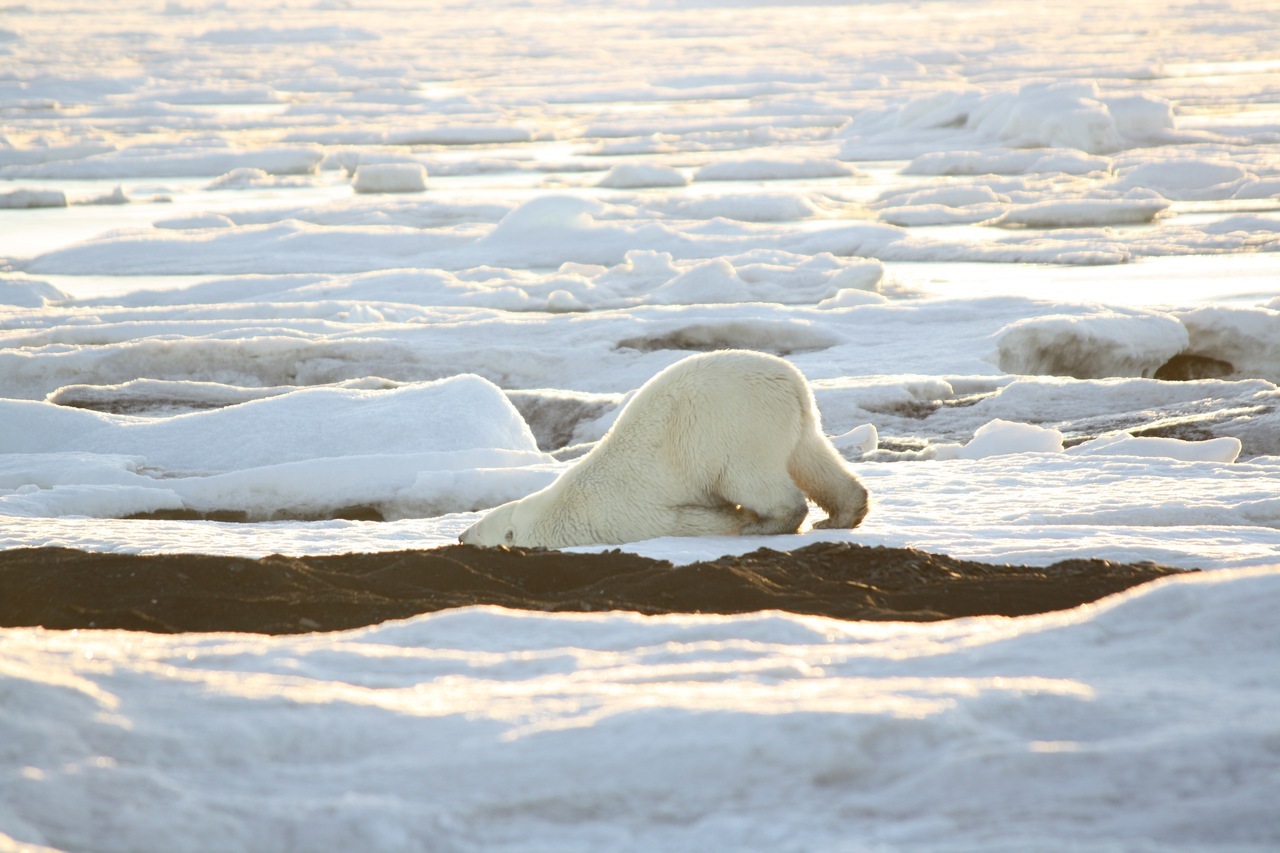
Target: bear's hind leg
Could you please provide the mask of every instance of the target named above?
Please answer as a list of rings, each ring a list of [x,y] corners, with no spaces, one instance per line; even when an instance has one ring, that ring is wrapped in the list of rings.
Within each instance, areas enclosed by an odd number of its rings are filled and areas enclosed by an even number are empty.
[[[666,526],[669,531],[661,535],[691,536],[736,535],[740,533],[745,521],[740,510],[731,504],[717,505],[697,505],[689,504],[668,508]]]
[[[865,517],[868,507],[868,493],[856,476],[849,470],[844,460],[815,423],[805,433],[797,444],[788,463],[788,469],[796,484],[830,516],[814,524],[814,529],[848,529],[857,527]]]
[[[771,478],[758,475],[721,484],[720,494],[725,500],[737,505],[742,519],[740,534],[745,535],[766,535],[789,534],[797,532],[808,513],[808,505],[804,495],[790,480],[784,471]]]

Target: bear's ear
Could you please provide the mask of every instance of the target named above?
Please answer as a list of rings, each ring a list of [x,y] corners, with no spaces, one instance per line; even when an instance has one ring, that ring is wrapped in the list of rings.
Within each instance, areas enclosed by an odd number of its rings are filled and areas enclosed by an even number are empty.
[[[514,528],[508,527],[505,532],[504,536],[504,540],[505,544],[509,545],[513,544],[514,540]]]

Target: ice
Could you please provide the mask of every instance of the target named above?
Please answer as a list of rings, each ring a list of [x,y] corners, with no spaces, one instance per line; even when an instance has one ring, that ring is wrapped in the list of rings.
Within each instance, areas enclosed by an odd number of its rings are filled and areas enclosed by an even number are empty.
[[[1262,307],[1204,306],[1179,315],[1179,319],[1188,331],[1190,352],[1229,365],[1233,372],[1276,381],[1280,380],[1280,310]]]
[[[411,146],[416,145],[487,145],[531,142],[536,135],[530,128],[508,125],[433,125],[429,127],[390,130],[382,136],[382,141],[389,145]]]
[[[954,135],[956,147],[976,142],[1007,148],[1065,148],[1096,155],[1110,154],[1140,143],[1178,138],[1172,106],[1167,100],[1144,93],[1115,97],[1104,96],[1096,82],[1083,79],[1026,83],[1016,88],[986,91],[979,89],[947,90],[917,96],[903,105],[872,110],[854,117],[839,133],[847,140],[840,156],[851,160],[868,151],[868,142],[904,141],[909,147],[919,139]]]
[[[905,174],[928,175],[984,175],[988,174],[1011,175],[1030,173],[1058,173],[1080,175],[1111,172],[1112,160],[1107,157],[1093,155],[1073,149],[1058,148],[1048,153],[1041,149],[1019,150],[929,152],[915,157],[903,170]]]
[[[260,168],[241,167],[224,174],[208,184],[207,189],[212,190],[222,190],[235,189],[240,190],[287,185],[279,177],[275,176]],[[232,221],[228,218],[224,217],[228,224]],[[160,223],[156,223],[157,227],[162,227]]]
[[[856,174],[855,170],[848,165],[835,160],[784,160],[750,159],[726,161],[702,167],[694,173],[693,179],[697,181],[746,180],[763,180],[848,177]]]
[[[845,455],[854,457],[863,456],[874,452],[878,447],[878,432],[873,424],[864,424],[840,435],[831,437],[833,445]]]
[[[1092,455],[1158,456],[1190,461],[1233,463],[1239,457],[1242,446],[1239,438],[1229,437],[1194,442],[1160,437],[1135,437],[1126,433],[1099,438],[1073,447],[1069,452]]]
[[[467,217],[467,208],[452,208],[452,227],[421,229],[420,222],[449,209],[407,207],[378,224],[358,209],[342,215],[306,210],[307,220],[245,214],[171,220],[166,224],[193,231],[203,226],[209,233],[165,233],[175,228],[124,230],[42,254],[24,264],[28,273],[69,275],[157,275],[331,272],[353,272],[392,267],[454,270],[483,265],[550,268],[566,263],[614,265],[632,251],[665,252],[680,260],[707,259],[759,249],[804,254],[828,254],[904,262],[1011,262],[1071,264],[1118,264],[1145,256],[1280,250],[1280,220],[1258,215],[1237,215],[1199,225],[1175,220],[1153,231],[1116,232],[1101,226],[1148,221],[1164,210],[1164,202],[1153,198],[1076,199],[1025,206],[1027,224],[1062,228],[1063,233],[1000,234],[982,241],[912,234],[904,228],[861,220],[829,220],[816,227],[790,219],[813,217],[820,210],[807,199],[783,195],[756,199],[744,205],[731,200],[697,199],[648,209],[615,205],[575,195],[541,195],[512,208],[493,225],[489,205],[472,207],[479,221]],[[1018,207],[979,205],[956,209],[954,218],[902,218],[904,225],[983,221],[1018,220]],[[719,218],[706,221],[674,219],[699,213]],[[1065,226],[1091,225],[1072,233]]]
[[[939,460],[964,459],[975,460],[1011,454],[1064,452],[1063,434],[1057,428],[995,419],[978,428],[971,439],[964,445],[942,442],[931,445],[923,457]],[[1168,458],[1182,461],[1232,463],[1241,455],[1242,443],[1238,438],[1230,437],[1202,440],[1188,440],[1149,436],[1137,437],[1123,432],[1093,439],[1074,446],[1065,451],[1071,454],[1088,456],[1103,455]],[[874,452],[876,448],[873,441],[867,449],[857,448],[865,453]]]
[[[316,171],[323,156],[322,150],[312,146],[283,146],[235,150],[224,147],[198,148],[140,146],[89,155],[68,161],[57,160],[29,165],[13,165],[0,167],[0,178],[114,179],[143,176],[153,178],[205,176],[214,177],[242,168],[258,169],[274,175],[304,175]]]
[[[396,163],[385,163],[381,164],[367,164],[357,167],[353,180],[353,189],[358,193],[406,193],[421,192],[426,189],[426,169],[418,164]]]
[[[540,471],[503,469],[549,463],[538,451],[528,425],[497,388],[477,377],[459,376],[433,383],[382,390],[300,389],[174,417],[144,419],[65,408],[47,403],[7,401],[0,407],[9,432],[0,442],[0,459],[12,459],[1,478],[14,493],[0,496],[0,511],[10,515],[119,517],[165,509],[182,509],[198,513],[237,512],[254,519],[327,516],[345,507],[370,506],[387,518],[443,514],[506,502],[545,485],[550,478]],[[102,486],[103,469],[123,488],[114,504]],[[212,396],[206,388],[188,389],[188,399],[231,401]]]
[[[0,305],[7,305],[25,307],[43,307],[52,302],[66,301],[71,297],[46,282],[16,278],[0,278]]]
[[[462,375],[439,381],[371,391],[330,388],[308,388],[227,407],[161,419],[143,419],[70,409],[43,402],[3,400],[6,424],[11,427],[2,438],[4,453],[42,453],[74,448],[98,453],[139,455],[150,465],[171,472],[216,472],[325,457],[476,449],[535,450],[532,437],[525,423],[495,386],[479,377]]]
[[[966,126],[981,138],[992,139],[1013,148],[1059,147],[1074,148],[1093,154],[1105,153],[1119,149],[1125,144],[1118,123],[1094,84],[1056,83],[1047,85],[1031,84],[1022,87],[1015,93],[997,93],[979,99],[968,114]],[[1173,112],[1166,110],[1171,125]]]
[[[196,37],[196,41],[222,45],[285,44],[299,44],[315,42],[351,42],[376,41],[382,38],[379,33],[358,27],[334,26],[284,27],[265,26],[209,30]]]
[[[1168,202],[1161,198],[1142,198],[1138,199],[1088,199],[1038,202],[1012,208],[990,220],[991,224],[1036,228],[1064,228],[1088,226],[1109,226],[1150,222],[1169,208]]]
[[[1180,200],[1229,199],[1241,192],[1253,177],[1244,167],[1225,159],[1197,159],[1187,158],[1164,161],[1149,161],[1118,170],[1121,186],[1154,189],[1166,198]]]
[[[682,172],[670,167],[642,164],[629,163],[613,166],[598,183],[598,186],[614,188],[676,187],[688,185],[689,180]]]
[[[1127,312],[1108,311],[1081,315],[1049,315],[1015,322],[998,333],[996,362],[1010,373],[1061,375],[1084,379],[1123,376],[1152,377],[1162,365],[1190,346],[1189,332],[1177,318],[1153,312]]]
[[[976,431],[971,440],[962,446],[939,444],[933,447],[933,459],[981,459],[1008,454],[1061,452],[1063,448],[1063,436],[1058,430],[1030,424],[1022,424],[996,419],[985,424]]]
[[[903,849],[1276,850],[1276,609],[1280,599],[1280,134],[1280,20],[1263,0],[1194,4],[861,3],[700,2],[272,4],[69,0],[4,7],[0,53],[0,546],[252,556],[392,551],[448,545],[488,507],[539,490],[599,441],[635,388],[688,353],[737,346],[781,354],[809,377],[826,432],[872,492],[872,510],[861,528],[773,537],[661,538],[624,547],[675,564],[828,541],[917,548],[969,559],[1043,567],[1063,559],[1149,560],[1203,570],[1063,614],[931,624],[845,623],[773,613],[726,617],[457,610],[343,633],[287,638],[0,629],[0,850],[590,850]]]
[[[35,190],[21,189],[0,193],[0,208],[38,208],[63,207],[67,206],[66,194],[58,190]]]

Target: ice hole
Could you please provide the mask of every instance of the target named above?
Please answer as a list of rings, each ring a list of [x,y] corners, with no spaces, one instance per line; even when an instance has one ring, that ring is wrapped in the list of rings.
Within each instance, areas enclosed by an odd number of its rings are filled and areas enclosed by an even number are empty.
[[[1155,379],[1169,381],[1189,381],[1205,379],[1217,379],[1229,377],[1236,372],[1235,366],[1230,362],[1208,356],[1186,352],[1182,352],[1172,357],[1157,369],[1154,374]]]

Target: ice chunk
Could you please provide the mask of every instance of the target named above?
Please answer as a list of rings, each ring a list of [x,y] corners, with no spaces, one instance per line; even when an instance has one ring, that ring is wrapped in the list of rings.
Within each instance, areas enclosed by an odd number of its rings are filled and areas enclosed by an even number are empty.
[[[598,186],[611,188],[678,187],[687,185],[690,181],[681,171],[670,167],[650,164],[621,164],[611,168],[607,174],[598,182]]]
[[[1024,453],[1057,453],[1063,451],[1063,435],[1059,430],[1030,424],[994,419],[978,429],[968,443],[962,446],[954,444],[939,444],[933,446],[933,458],[940,460],[955,459],[977,460],[995,456]]]
[[[355,455],[309,459],[203,476],[166,479],[161,483],[181,498],[184,508],[200,513],[235,511],[257,520],[284,517],[325,518],[349,508],[368,508],[386,520],[444,515],[448,513],[482,509],[520,498],[549,484],[559,472],[546,456],[539,452],[479,448],[425,453]]]
[[[1219,305],[1210,305],[1176,315],[1188,331],[1189,339],[1188,349],[1191,353],[1226,363],[1234,368],[1235,375],[1280,382],[1280,311],[1272,308]]]
[[[998,221],[1005,213],[1007,209],[1005,205],[976,205],[961,207],[949,207],[941,205],[930,204],[924,205],[888,208],[880,212],[879,217],[883,222],[903,228],[934,226],[978,224]]]
[[[923,189],[894,190],[884,193],[878,198],[875,206],[888,206],[901,207],[925,205],[936,205],[946,207],[964,207],[982,204],[1008,204],[1011,200],[1010,196],[997,192],[987,185],[960,185],[948,183]]]
[[[69,299],[69,295],[52,285],[42,281],[0,278],[0,305],[7,305],[38,308],[53,302],[57,302]]]
[[[67,199],[65,193],[60,190],[19,189],[0,193],[0,209],[13,209],[63,207],[67,207]]]
[[[878,432],[874,424],[863,424],[840,435],[831,437],[832,444],[844,455],[854,457],[863,456],[877,451],[879,441]]]
[[[220,229],[235,227],[235,222],[225,215],[214,213],[200,213],[193,215],[167,218],[155,221],[154,227],[162,229],[180,230]]]
[[[1223,437],[1208,440],[1192,441],[1171,438],[1146,436],[1136,437],[1128,433],[1120,433],[1115,435],[1101,437],[1070,448],[1066,453],[1080,455],[1108,455],[1170,458],[1190,462],[1210,462],[1233,463],[1239,456],[1243,446],[1239,438]]]
[[[427,170],[418,163],[379,163],[377,164],[364,164],[357,167],[353,180],[353,187],[356,193],[406,193],[421,192],[426,189]]]
[[[949,176],[972,175],[1014,175],[1044,173],[1060,173],[1078,175],[1110,171],[1112,162],[1109,158],[1071,149],[1057,149],[1049,152],[1030,150],[967,151],[943,151],[927,152],[918,156],[903,170],[904,174]]]
[[[1048,85],[1031,84],[1021,88],[1016,94],[994,94],[975,109],[969,119],[969,126],[983,136],[1007,143],[1014,147],[1044,147],[1063,146],[1077,148],[1092,153],[1102,153],[1119,149],[1123,143],[1115,123],[1103,104],[1096,99],[1096,87],[1054,84]]]
[[[680,274],[653,292],[655,302],[669,304],[729,303],[751,301],[746,283],[737,274],[732,264],[720,258],[697,266]]]
[[[945,147],[948,136],[968,146],[985,147],[992,144],[1011,149],[1074,149],[1085,154],[1084,160],[1062,161],[1061,170],[1076,173],[1098,170],[1089,156],[1113,152],[1137,142],[1166,140],[1175,129],[1171,103],[1145,94],[1105,97],[1093,81],[1030,82],[1014,89],[992,91],[969,89],[937,92],[916,97],[904,104],[872,109],[854,117],[839,133],[847,140],[839,155],[847,159],[892,151],[895,146],[925,157],[911,168],[924,173],[962,173],[944,171],[963,167]],[[1057,167],[1048,161],[1031,166],[1043,156],[1041,151],[1002,153],[1005,163],[978,167],[992,172],[1052,171]],[[948,166],[940,166],[936,158],[949,160]]]
[[[1175,200],[1200,200],[1229,199],[1252,180],[1253,175],[1241,165],[1227,160],[1195,158],[1162,158],[1119,169],[1120,178],[1117,185],[1123,188],[1144,188],[1156,190],[1164,197]]]
[[[1161,365],[1189,346],[1188,331],[1176,317],[1165,314],[1135,310],[1131,312],[1107,311],[1078,315],[1059,314],[1018,320],[997,332],[996,362],[1001,369],[1015,374],[1069,376],[1081,379],[1113,377],[1151,377]]]
[[[475,375],[462,375],[430,383],[417,383],[379,392],[334,388],[310,388],[218,409],[153,420],[101,414],[28,401],[0,400],[0,418],[9,428],[0,433],[0,453],[26,453],[68,450],[144,457],[148,465],[169,471],[191,473],[229,471],[325,457],[463,450],[481,448],[536,452],[536,443],[523,419],[497,387]]]
[[[588,231],[595,227],[594,215],[601,210],[601,205],[591,200],[564,195],[538,196],[520,205],[505,215],[485,239],[491,242],[533,239],[556,236],[561,230],[576,231]]]
[[[231,171],[216,179],[207,186],[208,190],[245,189],[273,185],[275,179],[265,171],[259,168],[243,167]]]
[[[107,193],[101,194],[78,200],[72,203],[84,205],[114,206],[128,204],[133,202],[122,186],[116,186],[113,190]]]
[[[1148,198],[1100,199],[1074,199],[1042,201],[1024,205],[1011,206],[990,224],[1036,228],[1096,227],[1150,222],[1169,208],[1169,203],[1161,197]]]
[[[1157,139],[1167,132],[1175,129],[1175,122],[1172,103],[1165,99],[1141,93],[1122,96],[1109,96],[1102,99],[1111,114],[1120,133],[1128,139]]]
[[[271,396],[278,396],[299,389],[289,386],[252,388],[209,382],[173,380],[137,379],[118,384],[72,384],[56,389],[47,396],[47,401],[58,405],[114,413],[152,413],[158,410],[195,410],[225,407]]]
[[[864,305],[879,304],[887,302],[887,298],[873,291],[851,288],[841,288],[833,295],[818,302],[817,307],[821,309],[835,309],[856,307]]]
[[[40,518],[78,517],[83,518],[119,518],[168,510],[182,510],[183,500],[173,491],[153,483],[149,485],[61,485],[46,489],[20,489],[7,494],[0,494],[0,516]]]

